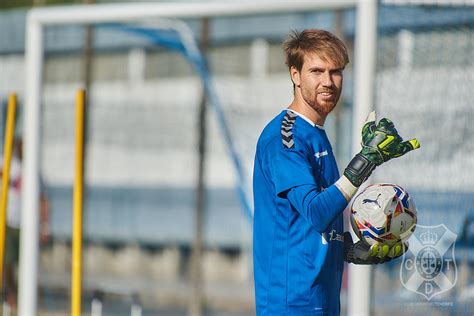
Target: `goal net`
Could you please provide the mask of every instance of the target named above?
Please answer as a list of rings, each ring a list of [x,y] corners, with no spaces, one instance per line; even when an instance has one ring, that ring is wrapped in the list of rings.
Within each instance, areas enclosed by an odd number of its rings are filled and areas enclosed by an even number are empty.
[[[44,56],[42,63],[40,133],[40,173],[51,203],[51,225],[54,241],[53,247],[41,253],[39,285],[64,289],[69,286],[69,256],[72,226],[72,185],[74,176],[74,98],[76,89],[89,82],[86,121],[84,223],[84,296],[98,290],[109,294],[124,293],[131,297],[138,295],[144,305],[159,309],[169,305],[185,307],[190,297],[190,252],[194,236],[194,222],[198,171],[199,109],[205,93],[208,106],[205,141],[205,180],[204,251],[202,259],[203,290],[205,299],[211,309],[253,308],[253,291],[251,258],[252,174],[255,145],[264,125],[291,102],[292,91],[281,44],[292,29],[317,28],[329,29],[343,36],[345,26],[354,30],[353,21],[344,22],[342,16],[353,9],[353,1],[341,2],[321,11],[318,5],[304,4],[310,11],[298,13],[300,4],[287,5],[288,11],[271,9],[257,15],[258,11],[231,17],[210,17],[207,23],[197,18],[147,18],[100,21],[85,25],[79,18],[76,23],[45,23],[42,29]],[[350,96],[348,92],[337,113],[341,128],[337,128],[336,119],[331,119],[326,126],[331,136],[350,146]],[[348,77],[353,70],[351,64],[347,69]],[[261,29],[262,20],[269,26]]]
[[[474,96],[473,83],[474,66],[472,58],[474,39],[474,6],[424,5],[398,5],[394,1],[379,8],[375,101],[375,108],[380,115],[393,119],[401,136],[408,138],[417,137],[421,144],[421,148],[398,161],[391,161],[375,172],[373,181],[398,183],[410,193],[418,209],[418,227],[409,241],[411,249],[406,257],[393,263],[377,266],[373,272],[373,308],[375,313],[416,315],[424,313],[428,310],[442,314],[452,313],[467,314],[472,308],[472,284],[467,276],[472,274],[472,248],[473,236],[472,223],[474,195],[473,178],[470,171],[474,166],[474,147],[470,139],[474,132],[471,122],[474,118],[474,108],[472,102]],[[457,234],[457,238],[450,239],[451,233]]]

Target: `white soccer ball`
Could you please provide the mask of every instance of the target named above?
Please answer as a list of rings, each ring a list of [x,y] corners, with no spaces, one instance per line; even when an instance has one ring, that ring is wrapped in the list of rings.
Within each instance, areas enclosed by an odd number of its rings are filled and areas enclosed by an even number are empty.
[[[415,229],[417,221],[417,211],[413,200],[406,190],[395,184],[377,184],[366,187],[352,202],[350,221],[354,231],[359,238],[366,241],[370,245],[377,243],[384,243],[392,245],[398,242],[407,240]]]

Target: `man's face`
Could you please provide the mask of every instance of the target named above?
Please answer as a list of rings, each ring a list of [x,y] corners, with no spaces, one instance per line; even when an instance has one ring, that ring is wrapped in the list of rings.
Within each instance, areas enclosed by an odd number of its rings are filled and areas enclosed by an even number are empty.
[[[315,54],[305,56],[304,62],[301,71],[293,67],[291,69],[291,75],[297,89],[299,89],[304,102],[317,112],[320,116],[325,117],[333,110],[337,103],[341,93],[343,82],[343,69],[337,66],[332,61],[325,61]]]

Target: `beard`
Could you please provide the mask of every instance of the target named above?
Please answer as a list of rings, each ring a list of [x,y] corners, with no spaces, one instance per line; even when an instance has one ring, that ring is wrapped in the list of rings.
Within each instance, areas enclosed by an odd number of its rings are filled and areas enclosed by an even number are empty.
[[[305,102],[322,117],[326,117],[335,107],[339,98],[337,91],[330,89],[321,89],[317,91],[311,90],[313,91],[308,91],[302,88],[302,96]],[[330,100],[318,100],[319,93],[323,93],[328,92],[333,94],[335,96]]]

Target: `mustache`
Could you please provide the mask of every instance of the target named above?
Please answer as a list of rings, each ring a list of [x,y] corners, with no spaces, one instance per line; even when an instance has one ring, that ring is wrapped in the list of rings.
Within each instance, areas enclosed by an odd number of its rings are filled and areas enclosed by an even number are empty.
[[[333,93],[335,92],[334,89],[324,88],[317,90],[317,93]]]

